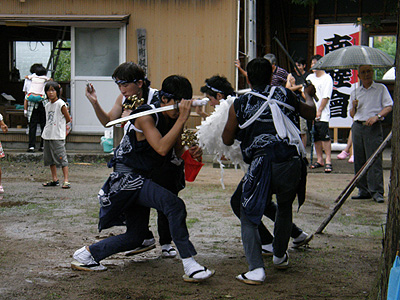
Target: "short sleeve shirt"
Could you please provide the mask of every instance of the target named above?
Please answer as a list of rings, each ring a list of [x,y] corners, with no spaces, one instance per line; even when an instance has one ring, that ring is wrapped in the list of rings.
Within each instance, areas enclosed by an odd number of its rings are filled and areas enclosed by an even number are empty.
[[[288,72],[284,69],[278,66],[276,66],[276,68],[272,75],[271,85],[274,86],[281,86],[285,87],[288,75]]]
[[[357,99],[359,101],[356,112],[354,116],[354,121],[365,121],[374,116],[378,114],[385,107],[389,106],[393,106],[393,101],[391,96],[387,88],[384,84],[373,82],[371,86],[367,89],[361,86],[351,93],[350,100],[350,110],[353,106],[353,100]]]
[[[328,102],[322,111],[320,121],[327,122],[329,122],[330,116],[330,100],[332,95],[333,87],[333,81],[332,77],[328,74],[326,72],[323,76],[317,77],[314,72],[313,74],[308,75],[306,79],[311,81],[311,82],[314,86],[316,90],[316,96],[318,97],[319,101],[314,100],[316,106],[316,110],[318,110],[321,104],[321,100],[325,98],[328,98]]]

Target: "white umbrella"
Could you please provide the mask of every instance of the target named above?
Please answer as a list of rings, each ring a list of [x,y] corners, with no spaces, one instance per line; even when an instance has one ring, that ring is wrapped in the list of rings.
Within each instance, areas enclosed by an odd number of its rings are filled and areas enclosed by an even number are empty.
[[[395,80],[395,67],[393,67],[387,71],[382,78],[384,80]]]
[[[335,50],[327,54],[319,60],[317,62],[311,69],[318,70],[351,69],[357,69],[361,65],[370,65],[374,68],[380,68],[391,67],[394,65],[394,61],[389,55],[378,49],[366,46],[350,46]]]

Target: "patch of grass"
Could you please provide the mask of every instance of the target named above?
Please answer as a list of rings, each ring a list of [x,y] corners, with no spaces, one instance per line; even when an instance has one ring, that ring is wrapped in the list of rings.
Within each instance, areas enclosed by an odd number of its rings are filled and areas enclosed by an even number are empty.
[[[200,221],[198,218],[190,218],[186,220],[186,223],[188,228],[192,228],[194,224]]]
[[[62,298],[62,296],[57,294],[57,293],[52,292],[48,294],[45,299],[51,300],[60,299]]]
[[[47,203],[43,204],[37,203],[28,202],[24,202],[23,205],[17,206],[12,206],[5,208],[1,208],[0,211],[5,211],[9,209],[13,211],[28,213],[33,211],[35,214],[39,214],[42,215],[47,214],[53,210],[57,208],[59,208],[60,204],[56,203]]]
[[[92,211],[88,211],[87,214],[88,217],[97,219],[99,215],[99,212],[98,211],[94,212]]]
[[[374,230],[370,232],[370,235],[373,237],[379,237],[379,238],[383,237],[384,233],[383,233],[382,229],[376,229],[378,230]]]

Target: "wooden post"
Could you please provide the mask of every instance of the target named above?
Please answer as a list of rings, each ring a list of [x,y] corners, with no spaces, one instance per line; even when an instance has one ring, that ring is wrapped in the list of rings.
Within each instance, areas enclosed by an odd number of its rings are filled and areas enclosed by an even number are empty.
[[[338,128],[336,127],[334,128],[333,129],[334,136],[333,141],[335,143],[337,143],[338,139]]]

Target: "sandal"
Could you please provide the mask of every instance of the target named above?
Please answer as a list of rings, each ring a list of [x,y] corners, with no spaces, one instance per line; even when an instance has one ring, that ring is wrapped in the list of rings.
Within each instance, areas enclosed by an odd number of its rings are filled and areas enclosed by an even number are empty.
[[[310,168],[313,169],[321,168],[324,166],[318,162],[313,163],[315,164],[310,165]]]
[[[332,164],[326,164],[325,167],[325,171],[324,169],[325,173],[331,173],[333,169],[332,168]]]
[[[49,181],[45,183],[41,184],[45,187],[56,186],[59,186],[59,180],[55,181]]]
[[[251,285],[260,285],[265,281],[263,280],[256,280],[250,279],[245,276],[245,273],[243,273],[239,275],[235,278],[238,280],[244,283]]]
[[[70,183],[68,182],[64,182],[62,186],[63,189],[69,189],[70,187]]]
[[[162,257],[165,258],[172,258],[176,257],[177,253],[175,249],[172,247],[168,249],[162,249]]]
[[[215,274],[215,270],[210,270],[205,267],[204,268],[196,271],[189,275],[183,275],[183,280],[186,282],[197,283],[205,280],[211,277]],[[194,274],[195,275],[202,272],[206,272],[206,276],[201,278],[194,278]]]

